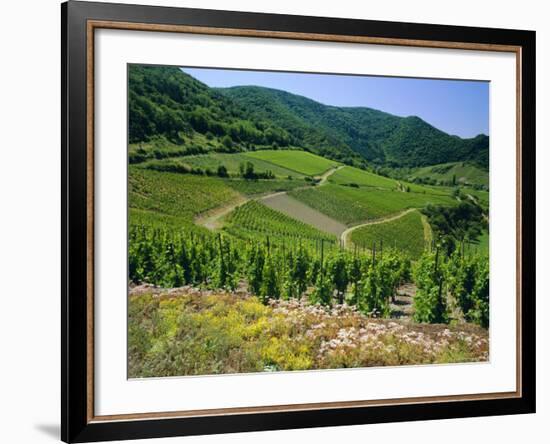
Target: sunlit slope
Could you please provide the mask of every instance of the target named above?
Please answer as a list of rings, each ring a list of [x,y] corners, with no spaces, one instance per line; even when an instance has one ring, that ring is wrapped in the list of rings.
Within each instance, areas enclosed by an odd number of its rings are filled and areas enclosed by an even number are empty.
[[[419,257],[425,247],[424,227],[422,221],[422,217],[419,211],[413,211],[394,220],[383,223],[367,225],[359,228],[351,232],[350,239],[353,244],[365,248],[371,248],[374,244],[378,249],[385,246],[385,248],[394,247],[409,254],[413,258]]]
[[[318,176],[330,169],[338,166],[338,163],[305,151],[289,150],[261,150],[263,151],[248,152],[246,156],[266,161],[278,166],[304,175],[313,176]]]

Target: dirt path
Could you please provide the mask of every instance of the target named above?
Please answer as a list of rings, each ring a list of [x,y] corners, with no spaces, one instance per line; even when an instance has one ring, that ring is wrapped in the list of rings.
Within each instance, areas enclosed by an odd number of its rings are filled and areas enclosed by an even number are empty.
[[[306,211],[302,208],[297,207],[298,202],[288,196],[286,191],[281,191],[254,198],[244,196],[240,196],[233,201],[222,206],[213,209],[195,218],[195,223],[213,231],[220,229],[223,225],[223,218],[236,208],[251,200],[258,200],[270,207],[278,210],[290,216],[333,234],[340,235],[342,230],[341,227],[336,227],[337,222],[309,207],[304,204],[300,204],[311,210],[310,212]],[[328,170],[320,176],[316,176],[319,180],[316,186],[320,186],[324,184],[332,174],[345,166],[338,166]],[[321,219],[330,229],[324,229],[320,228]],[[291,199],[290,203],[285,208],[285,202]],[[306,214],[305,219],[299,217],[302,213]],[[309,185],[302,188],[312,188]],[[322,219],[319,215],[323,216],[326,220]],[[296,214],[291,213],[296,210]],[[317,214],[310,214],[314,212]]]
[[[318,229],[324,232],[333,234],[339,237],[343,231],[346,230],[346,226],[338,221],[299,201],[284,193],[280,193],[275,195],[270,195],[262,198],[261,202],[265,205],[273,209],[281,212],[297,220],[301,221]]]
[[[345,248],[349,247],[351,243],[350,238],[351,233],[355,230],[366,226],[380,224],[390,222],[398,219],[412,212],[418,210],[415,208],[410,208],[399,213],[393,215],[378,219],[369,221],[355,225],[347,229],[341,233],[340,238],[342,244]]]
[[[320,176],[315,177],[319,179],[318,186],[325,184],[330,176],[337,171],[345,167],[342,165],[337,167],[328,170]]]
[[[391,302],[390,306],[391,310],[391,318],[406,319],[411,317],[413,313],[413,303],[414,297],[416,293],[416,286],[411,283],[401,284],[397,290],[395,295]]]
[[[433,232],[431,227],[426,216],[423,214],[421,214],[421,220],[423,227],[424,239],[426,243],[426,244],[430,245],[432,241],[433,237]]]
[[[240,195],[237,199],[227,204],[213,209],[201,215],[195,219],[195,223],[213,231],[219,229],[222,225],[222,218],[237,208],[252,199]]]

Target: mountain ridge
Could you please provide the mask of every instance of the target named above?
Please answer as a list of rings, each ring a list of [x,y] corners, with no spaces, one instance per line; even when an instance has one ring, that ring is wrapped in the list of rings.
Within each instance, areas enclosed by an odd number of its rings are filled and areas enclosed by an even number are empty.
[[[281,90],[256,86],[239,86],[213,89],[176,67],[129,65],[129,140],[131,144],[146,142],[162,136],[176,145],[188,143],[201,137],[212,141],[213,149],[237,151],[271,148],[299,148],[349,164],[364,167],[370,164],[394,167],[403,166],[417,167],[456,161],[468,161],[488,170],[488,156],[489,136],[481,135],[468,139],[445,133],[416,116],[402,117],[367,107],[339,107],[323,104],[312,99]]]

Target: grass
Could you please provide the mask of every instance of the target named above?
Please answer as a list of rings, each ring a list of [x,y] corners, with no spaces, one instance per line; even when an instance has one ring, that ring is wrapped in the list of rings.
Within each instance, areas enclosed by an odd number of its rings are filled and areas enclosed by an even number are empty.
[[[186,293],[183,288],[180,293],[173,291],[154,295],[150,292],[137,293],[129,298],[129,377],[134,378],[320,369],[483,361],[488,360],[488,340],[486,331],[471,325],[448,327],[441,325],[413,325],[397,322],[367,318],[347,306],[338,306],[331,309],[296,300],[274,301],[268,306],[261,304],[257,298],[246,295],[212,291],[194,291]]]
[[[489,176],[488,172],[483,170],[476,166],[465,162],[454,162],[419,168],[410,173],[411,178],[434,179],[438,181],[448,182],[452,182],[454,176],[456,183],[476,185],[483,185],[488,186],[489,182]]]
[[[329,182],[340,185],[345,185],[354,184],[362,186],[379,187],[390,189],[395,189],[397,186],[397,181],[392,179],[388,178],[372,173],[353,167],[345,166],[332,174],[329,178]]]
[[[448,195],[452,192],[452,188],[448,187],[439,187],[420,185],[406,182],[389,178],[353,167],[346,166],[333,173],[329,178],[329,182],[339,185],[345,185],[355,187],[370,187],[381,188],[389,190],[406,190],[407,188],[412,192],[423,194]]]
[[[336,242],[336,237],[320,231],[309,225],[294,219],[278,211],[272,209],[256,201],[250,201],[245,204],[237,208],[229,215],[225,229],[226,232],[238,238],[258,240],[264,241],[267,235],[271,239],[287,240],[289,247],[299,243],[302,239],[315,240],[323,239],[330,242]]]
[[[413,258],[419,257],[422,253],[425,246],[424,231],[420,212],[414,211],[395,220],[383,223],[365,226],[352,231],[351,236],[351,242],[359,246],[364,246],[368,247],[376,243],[378,246],[381,241],[387,247],[393,247],[408,254]]]
[[[329,216],[345,224],[351,224],[381,218],[409,208],[421,208],[429,204],[452,205],[457,202],[450,196],[409,192],[409,193],[393,190],[384,190],[348,187],[331,184],[327,184],[316,188],[296,190],[288,193],[293,197]]]
[[[314,176],[320,175],[339,163],[324,158],[308,152],[295,150],[263,150],[261,151],[250,152],[246,155],[255,159],[263,160],[303,175]]]

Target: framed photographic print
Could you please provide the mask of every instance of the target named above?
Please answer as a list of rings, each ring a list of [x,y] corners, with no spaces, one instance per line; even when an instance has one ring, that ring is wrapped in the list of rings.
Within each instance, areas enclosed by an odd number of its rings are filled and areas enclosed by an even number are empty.
[[[62,5],[62,351],[62,440],[77,442],[525,413],[535,412],[535,32],[524,31],[68,1]]]

